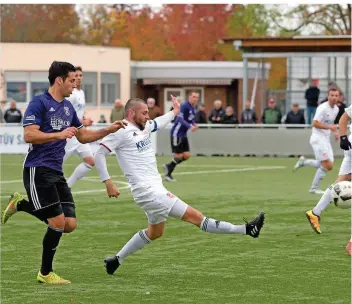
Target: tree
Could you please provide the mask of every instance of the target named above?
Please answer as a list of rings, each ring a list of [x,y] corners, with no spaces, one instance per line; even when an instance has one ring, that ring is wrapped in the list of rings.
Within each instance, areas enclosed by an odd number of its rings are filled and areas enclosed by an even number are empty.
[[[330,4],[326,5],[299,5],[296,7],[286,10],[279,6],[272,9],[270,14],[273,21],[281,31],[280,35],[297,35],[305,32],[310,34],[331,35],[351,35],[351,4],[341,5],[343,4]],[[290,26],[287,25],[289,22]]]
[[[75,31],[79,25],[79,19],[75,9],[75,5],[70,5],[60,4],[56,5],[36,4],[26,5],[28,4],[2,4],[0,8],[1,30],[1,42],[50,42],[59,43],[76,42],[78,38],[75,34]]]

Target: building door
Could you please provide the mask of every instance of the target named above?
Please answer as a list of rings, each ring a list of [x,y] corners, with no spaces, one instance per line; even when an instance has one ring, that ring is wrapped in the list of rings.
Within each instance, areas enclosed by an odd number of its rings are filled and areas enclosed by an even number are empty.
[[[183,101],[185,97],[184,94],[184,89],[182,88],[165,88],[164,91],[164,113],[169,112],[172,106],[171,95],[175,96],[180,98],[181,102]]]

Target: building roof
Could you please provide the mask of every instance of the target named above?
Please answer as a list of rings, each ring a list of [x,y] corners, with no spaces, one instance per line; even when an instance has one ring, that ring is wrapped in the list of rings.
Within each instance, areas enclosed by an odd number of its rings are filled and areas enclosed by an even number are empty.
[[[248,37],[225,37],[221,39],[225,43],[232,43],[236,49],[241,49],[245,52],[317,52],[351,52],[351,36],[296,36],[292,37],[264,37],[260,38]]]

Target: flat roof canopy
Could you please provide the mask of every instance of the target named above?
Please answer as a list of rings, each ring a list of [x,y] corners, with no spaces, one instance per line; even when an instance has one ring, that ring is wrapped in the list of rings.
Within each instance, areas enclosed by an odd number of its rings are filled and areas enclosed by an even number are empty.
[[[232,43],[235,48],[243,50],[246,53],[259,53],[275,52],[279,53],[292,52],[351,52],[351,36],[294,36],[296,37],[284,38],[267,38],[269,37],[261,38],[226,37],[221,39],[225,43]]]

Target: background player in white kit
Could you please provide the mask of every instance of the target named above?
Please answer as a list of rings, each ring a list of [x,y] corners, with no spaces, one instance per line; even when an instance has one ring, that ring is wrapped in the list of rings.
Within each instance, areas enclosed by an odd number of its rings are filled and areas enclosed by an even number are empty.
[[[125,121],[127,125],[124,132],[117,132],[104,138],[95,156],[96,167],[99,172],[101,179],[106,185],[108,197],[118,197],[120,193],[112,181],[107,170],[106,161],[106,155],[114,151],[120,166],[131,187],[131,191],[135,201],[146,213],[148,220],[148,228],[141,230],[134,235],[116,255],[105,259],[105,266],[108,274],[113,274],[127,256],[132,254],[163,235],[165,220],[171,216],[198,226],[201,230],[212,233],[227,234],[246,234],[257,238],[264,223],[264,212],[250,222],[242,225],[237,225],[205,217],[202,213],[188,205],[164,188],[161,177],[157,169],[157,164],[150,137],[151,133],[167,125],[180,112],[180,105],[177,99],[172,96],[173,110],[153,120],[149,120],[147,104],[140,98],[132,98],[125,105]]]
[[[306,159],[302,155],[294,167],[294,171],[304,166],[311,166],[317,168],[310,190],[311,193],[321,194],[325,192],[319,189],[320,182],[325,176],[328,171],[332,170],[334,161],[334,156],[330,141],[330,137],[331,131],[335,132],[336,141],[339,137],[337,130],[337,125],[334,125],[334,121],[339,111],[338,107],[336,105],[339,98],[339,91],[335,88],[331,88],[328,93],[328,101],[318,106],[317,110],[313,119],[313,123],[312,134],[310,140],[310,144],[314,152],[316,159]]]
[[[74,185],[76,181],[84,177],[95,165],[92,150],[91,152],[90,144],[83,144],[78,141],[76,137],[71,137],[73,138],[67,140],[65,151],[64,161],[74,154],[78,155],[83,161],[82,163],[77,166],[71,176],[68,178],[67,183],[70,188]],[[72,104],[76,112],[78,117],[82,123],[86,127],[92,125],[92,120],[84,118],[85,104],[85,98],[84,91],[81,89],[83,77],[82,67],[76,67],[75,75],[76,79],[76,87],[68,99]]]
[[[349,107],[345,109],[345,112],[340,119],[339,123],[340,139],[340,147],[344,150],[344,156],[337,179],[336,179],[335,183],[342,181],[351,181],[352,165],[352,151],[351,147],[352,137],[352,123],[350,123],[350,135],[348,139],[347,134],[347,130],[348,122],[352,117],[352,104]],[[333,184],[328,188],[327,188],[318,203],[313,209],[306,212],[306,215],[311,225],[315,232],[321,235],[320,222],[320,216],[323,211],[328,207],[333,198],[331,191],[335,185]],[[351,255],[351,240],[347,246],[346,250],[348,251],[349,255]]]

